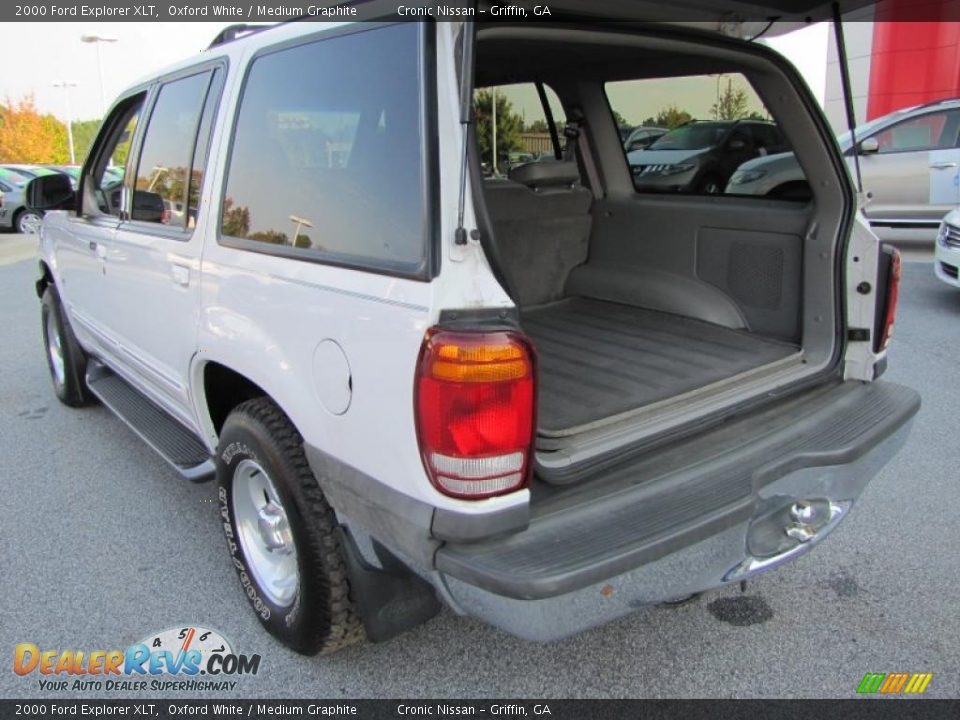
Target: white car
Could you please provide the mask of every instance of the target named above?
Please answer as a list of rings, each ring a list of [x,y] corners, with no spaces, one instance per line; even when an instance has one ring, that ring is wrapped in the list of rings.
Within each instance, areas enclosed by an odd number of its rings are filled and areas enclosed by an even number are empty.
[[[944,217],[939,230],[935,247],[935,273],[938,278],[949,285],[960,288],[960,277],[958,277],[958,268],[960,268],[960,210],[954,210]]]
[[[217,43],[201,54],[129,87],[110,108],[73,193],[63,176],[34,180],[27,193],[42,211],[39,281],[46,360],[56,396],[73,407],[99,398],[190,481],[216,481],[220,523],[243,593],[265,629],[297,652],[331,651],[361,640],[388,638],[433,616],[443,604],[525,638],[546,641],[604,623],[638,608],[745,579],[803,554],[827,536],[847,514],[872,476],[900,449],[920,402],[914,390],[883,381],[897,275],[881,262],[880,244],[855,210],[855,197],[826,125],[802,79],[771,51],[706,30],[619,27],[598,42],[591,26],[515,25],[401,21],[375,23],[286,23]],[[718,65],[757,74],[784,114],[779,126],[818,178],[815,203],[787,207],[763,199],[638,193],[603,88],[608,79],[674,68],[679,57],[686,71],[709,76]],[[483,178],[478,144],[471,141],[473,83],[533,83],[554,75],[567,118],[566,143],[581,156],[517,165],[506,178]],[[111,176],[110,158],[127,158],[123,180]],[[223,592],[199,576],[190,585],[199,593]],[[761,23],[742,28],[744,38],[761,33]]]
[[[875,119],[856,128],[857,151],[864,192],[869,196],[863,212],[873,227],[906,230],[917,228],[936,228],[944,214],[960,202],[960,99],[946,99],[903,109]],[[810,199],[810,188],[795,154],[791,152],[756,158],[742,164],[731,177],[725,193],[759,195],[773,198],[805,200]],[[851,174],[855,173],[851,133],[840,134],[837,141]]]

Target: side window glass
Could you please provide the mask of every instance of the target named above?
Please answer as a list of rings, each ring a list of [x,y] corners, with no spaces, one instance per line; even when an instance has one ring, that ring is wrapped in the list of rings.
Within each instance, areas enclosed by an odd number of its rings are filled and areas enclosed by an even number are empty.
[[[213,120],[217,107],[216,98],[214,91],[217,86],[219,70],[215,70],[207,95],[197,137],[189,179],[189,185],[187,199],[187,228],[191,229],[195,226],[200,207],[200,194],[209,151],[209,146]]]
[[[92,193],[92,198],[87,194],[84,199],[85,212],[93,214],[98,213],[119,217],[122,211],[123,195],[122,190],[128,165],[131,161],[130,151],[145,97],[140,95],[119,110],[116,125],[106,125],[111,128],[97,157],[97,161],[85,192]]]
[[[956,140],[956,127],[954,122],[949,122],[950,114],[945,112],[935,112],[912,118],[896,124],[872,136],[878,141],[878,153],[890,153],[916,151],[953,147]],[[948,130],[952,130],[952,135]]]
[[[146,129],[135,178],[131,219],[181,228],[187,227],[187,194],[193,149],[205,97],[210,79],[210,71],[166,83],[160,90]]]
[[[768,158],[791,150],[776,121],[745,75],[738,73],[725,73],[717,75],[695,75],[609,82],[604,87],[617,126],[633,128],[625,138],[621,129],[623,149],[634,184],[639,193],[702,194],[731,194],[782,199],[809,200],[810,188],[796,159]]]
[[[475,91],[474,106],[482,166],[485,175],[507,175],[511,168],[523,163],[557,159],[551,136],[548,117],[534,82],[481,88]],[[545,85],[544,89],[551,115],[556,127],[562,153],[565,140],[563,133],[565,121],[561,102],[551,87]],[[495,160],[493,148],[494,136],[496,140],[497,151]]]
[[[420,77],[420,24],[401,23],[310,42],[260,56],[252,62],[240,103],[231,151],[220,224],[222,235],[244,240],[247,247],[289,255],[404,271],[419,271],[426,256],[425,193]],[[336,71],[308,71],[304,68],[336,68]]]

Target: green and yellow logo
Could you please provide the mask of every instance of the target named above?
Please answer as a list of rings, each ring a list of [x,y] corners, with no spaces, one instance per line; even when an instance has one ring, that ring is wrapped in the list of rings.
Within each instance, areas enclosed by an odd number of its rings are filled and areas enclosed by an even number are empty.
[[[868,694],[874,693],[889,694],[923,694],[933,677],[933,673],[866,673],[862,680],[857,688],[857,693]]]

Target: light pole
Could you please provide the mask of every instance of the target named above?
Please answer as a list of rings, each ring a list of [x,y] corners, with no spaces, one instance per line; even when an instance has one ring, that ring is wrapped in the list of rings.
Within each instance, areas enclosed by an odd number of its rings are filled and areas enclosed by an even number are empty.
[[[165,174],[169,172],[169,168],[164,167],[157,165],[152,168],[153,177],[147,188],[147,192],[152,192],[160,178]]]
[[[60,81],[53,84],[53,87],[60,87],[64,89],[64,93],[66,109],[66,122],[67,128],[70,163],[72,165],[76,165],[74,139],[72,129],[72,117],[69,94],[69,88],[77,86],[76,83],[65,81]]]
[[[82,35],[80,39],[85,43],[91,43],[95,45],[96,50],[100,88],[101,111],[101,115],[105,114],[106,108],[104,84],[102,61],[100,49],[100,43],[108,43],[117,42],[117,38],[95,35]]]
[[[313,224],[307,219],[294,215],[290,215],[289,220],[297,225],[296,226],[291,245],[296,247],[297,240],[300,234],[300,230],[304,227],[308,228],[312,228]]]

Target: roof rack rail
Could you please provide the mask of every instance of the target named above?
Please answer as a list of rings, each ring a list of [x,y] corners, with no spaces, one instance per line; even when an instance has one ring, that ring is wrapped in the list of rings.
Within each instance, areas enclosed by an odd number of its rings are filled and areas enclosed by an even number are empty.
[[[254,25],[241,23],[231,25],[225,28],[215,37],[207,48],[208,51],[213,48],[236,40],[242,35],[259,32],[273,27],[273,25]]]

